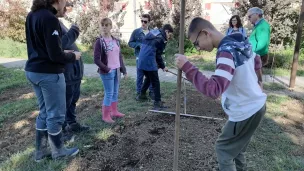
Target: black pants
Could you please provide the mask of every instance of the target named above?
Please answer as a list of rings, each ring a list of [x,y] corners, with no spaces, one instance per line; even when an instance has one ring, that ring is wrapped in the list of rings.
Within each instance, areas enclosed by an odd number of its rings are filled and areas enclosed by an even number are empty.
[[[141,93],[144,94],[145,94],[151,83],[152,87],[152,88],[154,92],[155,97],[155,101],[161,101],[160,88],[160,83],[158,73],[158,71],[147,71],[143,70],[143,71],[145,78],[144,83],[141,89]]]
[[[70,85],[66,85],[66,111],[65,124],[63,125],[75,123],[76,121],[76,104],[80,96],[80,86],[81,82],[78,83]]]

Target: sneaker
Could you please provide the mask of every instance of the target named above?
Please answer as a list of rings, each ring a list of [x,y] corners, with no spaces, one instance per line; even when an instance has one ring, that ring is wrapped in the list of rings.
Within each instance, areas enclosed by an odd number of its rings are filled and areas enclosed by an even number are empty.
[[[66,126],[65,130],[68,132],[74,132],[78,133],[76,132],[81,132],[90,130],[90,127],[85,125],[82,125],[76,122],[77,123],[68,124],[70,125]]]

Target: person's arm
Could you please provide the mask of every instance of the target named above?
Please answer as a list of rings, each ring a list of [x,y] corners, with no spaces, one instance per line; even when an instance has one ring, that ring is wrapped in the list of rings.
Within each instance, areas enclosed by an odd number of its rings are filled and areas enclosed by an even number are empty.
[[[120,70],[123,74],[124,75],[128,74],[127,73],[126,68],[124,62],[123,56],[121,50],[120,41],[118,41],[120,50],[119,59],[120,57]]]
[[[262,63],[261,59],[259,55],[256,55],[254,61],[255,59],[255,70],[258,80],[258,82],[262,89],[262,83],[263,85],[262,78]]]
[[[165,66],[162,56],[164,50],[166,45],[163,41],[159,41],[161,42],[157,42],[156,45],[157,45],[156,48],[156,61],[159,67],[159,68],[164,69],[165,67]]]
[[[136,48],[140,47],[140,43],[138,42],[137,41],[135,36],[136,34],[136,30],[134,30],[131,35],[130,39],[128,43],[129,47],[136,49]]]
[[[218,55],[215,73],[209,78],[208,78],[199,71],[199,69],[189,62],[189,61],[185,63],[181,69],[182,69],[182,71],[186,73],[186,76],[189,81],[193,83],[197,90],[205,95],[214,99],[215,99],[221,96],[221,94],[225,92],[229,85],[233,77],[235,69],[234,60],[233,62],[233,57],[230,53],[226,52],[220,52]]]
[[[101,46],[100,39],[97,39],[94,46],[94,62],[99,68],[101,70],[105,73],[108,73],[111,69],[107,67],[104,63],[101,62],[101,58],[105,56],[101,56],[103,55]]]
[[[123,74],[124,75],[128,74],[127,73],[126,69],[123,58],[122,54],[120,52],[120,59],[121,71]]]
[[[247,37],[247,35],[246,30],[243,26],[242,30],[243,28],[243,35],[246,39]]]
[[[68,31],[67,33],[62,36],[62,48],[65,49],[69,48],[72,44],[74,44],[77,39],[79,35],[79,29],[78,27],[73,25]]]
[[[270,33],[269,28],[265,27],[267,26],[263,26],[256,31],[256,37],[257,43],[255,51],[257,54],[261,54],[261,52],[262,52],[267,48],[270,37]]]
[[[64,53],[63,49],[62,48],[62,42],[59,31],[61,30],[60,26],[59,21],[57,18],[52,16],[47,18],[43,21],[43,33],[44,35],[47,52],[49,56],[52,61],[65,64],[66,63],[74,62],[76,59],[76,57],[74,53]]]

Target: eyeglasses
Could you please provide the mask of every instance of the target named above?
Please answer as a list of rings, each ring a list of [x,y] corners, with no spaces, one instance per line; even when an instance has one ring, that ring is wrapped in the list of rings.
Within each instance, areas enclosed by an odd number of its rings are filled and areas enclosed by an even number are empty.
[[[107,27],[111,25],[112,24],[101,24],[102,27]]]
[[[149,22],[145,20],[141,20],[141,22],[147,24]]]
[[[202,31],[200,31],[197,36],[195,42],[192,44],[196,47],[200,46],[199,45],[198,38],[200,35]]]
[[[257,14],[255,13],[248,15],[248,18],[251,19],[252,15]]]

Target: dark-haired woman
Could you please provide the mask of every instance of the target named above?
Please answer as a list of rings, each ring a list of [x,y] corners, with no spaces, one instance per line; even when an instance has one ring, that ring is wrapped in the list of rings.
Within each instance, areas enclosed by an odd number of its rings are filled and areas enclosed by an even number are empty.
[[[226,32],[226,35],[230,35],[236,33],[240,33],[246,38],[247,38],[246,31],[247,30],[243,27],[240,17],[237,15],[235,15],[231,17],[229,21],[229,27]]]
[[[64,14],[64,8],[66,4],[66,0],[33,0],[33,4],[31,10],[26,19],[26,36],[28,56],[28,60],[25,67],[26,75],[27,79],[31,82],[37,97],[40,112],[36,119],[36,142],[35,161],[38,162],[47,156],[51,154],[53,159],[63,157],[76,155],[80,150],[77,148],[68,149],[64,147],[61,137],[62,137],[62,125],[65,119],[66,107],[66,102],[65,91],[66,87],[65,82],[65,78],[63,74],[65,64],[79,60],[81,53],[79,52],[75,52],[65,53],[61,46],[61,39],[62,33],[58,19],[56,18],[56,14]],[[47,144],[48,142],[51,148],[51,153],[47,151]]]

